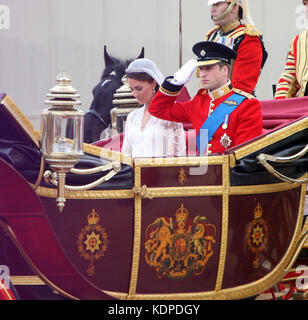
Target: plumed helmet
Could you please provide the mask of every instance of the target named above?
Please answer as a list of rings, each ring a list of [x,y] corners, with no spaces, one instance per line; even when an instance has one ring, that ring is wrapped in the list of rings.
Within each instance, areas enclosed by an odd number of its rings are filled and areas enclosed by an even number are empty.
[[[242,10],[242,16],[239,17],[246,23],[254,25],[253,21],[250,14],[248,4],[248,0],[208,0],[208,5],[210,6],[214,4],[225,2],[230,4],[228,8],[226,9],[226,13],[228,13],[235,5],[239,5]]]
[[[241,0],[209,0],[208,3],[208,5],[212,5],[217,3],[224,2],[230,3],[233,2],[236,4],[239,4],[241,6],[243,1]]]

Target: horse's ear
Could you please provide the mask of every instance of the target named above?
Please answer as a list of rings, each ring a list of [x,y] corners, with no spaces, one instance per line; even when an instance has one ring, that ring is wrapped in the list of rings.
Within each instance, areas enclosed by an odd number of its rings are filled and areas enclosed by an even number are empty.
[[[144,47],[142,47],[142,49],[139,55],[136,59],[144,58]]]
[[[105,66],[112,65],[114,65],[115,64],[113,60],[108,53],[106,47],[106,45],[104,45],[104,54]]]

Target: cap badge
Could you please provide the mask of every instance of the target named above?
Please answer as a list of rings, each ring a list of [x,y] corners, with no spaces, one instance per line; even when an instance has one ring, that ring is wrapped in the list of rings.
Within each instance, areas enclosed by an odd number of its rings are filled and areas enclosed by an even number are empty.
[[[202,50],[201,49],[200,55],[203,57],[206,55],[206,51]]]
[[[232,100],[228,100],[224,102],[226,104],[230,106],[237,106],[238,104],[236,101]]]

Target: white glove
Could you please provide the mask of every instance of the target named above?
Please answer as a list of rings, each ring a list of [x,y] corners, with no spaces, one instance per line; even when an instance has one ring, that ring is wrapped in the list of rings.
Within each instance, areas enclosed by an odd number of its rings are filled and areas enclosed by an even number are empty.
[[[190,78],[197,66],[197,62],[196,59],[192,59],[187,62],[174,74],[174,78],[170,80],[171,83],[177,85],[181,86],[188,82]]]

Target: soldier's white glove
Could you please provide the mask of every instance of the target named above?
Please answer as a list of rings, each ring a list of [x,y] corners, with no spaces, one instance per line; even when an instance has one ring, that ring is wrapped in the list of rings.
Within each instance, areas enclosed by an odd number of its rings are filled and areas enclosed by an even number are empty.
[[[188,82],[191,76],[195,70],[197,66],[197,61],[194,59],[192,59],[187,62],[174,74],[174,78],[170,80],[171,83],[177,85],[181,86]]]

